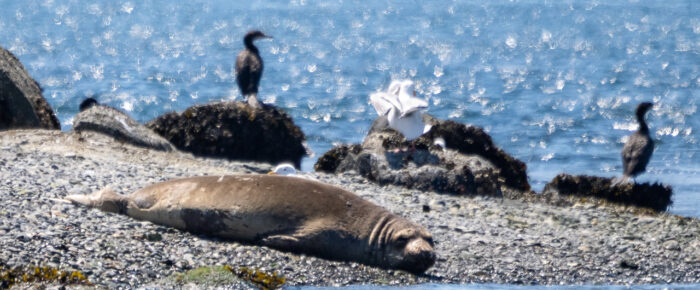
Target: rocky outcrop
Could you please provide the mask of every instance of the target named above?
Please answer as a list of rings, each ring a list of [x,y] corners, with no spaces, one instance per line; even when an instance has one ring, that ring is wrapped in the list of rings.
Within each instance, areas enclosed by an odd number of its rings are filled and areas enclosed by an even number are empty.
[[[30,76],[24,67],[20,62],[12,53],[1,47],[0,48],[0,130],[20,128],[31,128],[60,129],[60,124],[49,105],[43,97],[41,88],[37,82]]]
[[[583,175],[575,176],[564,174],[560,174],[545,186],[542,194],[545,196],[558,197],[569,196],[597,198],[621,204],[647,208],[658,211],[665,211],[672,203],[672,188],[658,183],[653,184],[647,183],[642,184],[622,182],[617,184],[613,178],[609,178]]]
[[[508,154],[494,144],[490,136],[481,128],[475,126],[462,124],[454,121],[445,121],[432,119],[433,127],[425,136],[419,139],[419,143],[423,143],[432,144],[436,138],[442,138],[445,142],[446,147],[468,155],[472,154],[480,156],[493,164],[499,170],[499,174],[504,180],[505,185],[518,190],[525,191],[530,191],[530,186],[527,179],[527,168],[525,163]]]
[[[315,166],[316,171],[338,173],[353,170],[365,177],[380,184],[393,184],[417,189],[459,194],[472,194],[514,197],[529,190],[525,164],[508,155],[494,145],[489,136],[479,128],[464,125],[450,121],[441,121],[424,114],[425,121],[433,125],[432,130],[417,139],[409,142],[400,134],[389,127],[385,116],[376,119],[362,145],[344,145],[333,148],[319,159]],[[446,148],[433,143],[439,138],[445,141]],[[502,191],[502,184],[514,190]]]
[[[168,140],[179,149],[199,156],[220,157],[235,160],[263,161],[275,164],[283,162],[291,162],[299,169],[302,157],[306,155],[306,150],[304,146],[305,136],[301,130],[286,113],[272,106],[265,105],[257,110],[242,102],[220,102],[203,105],[192,106],[181,113],[172,112],[163,115],[145,124],[151,129]]]
[[[97,104],[94,99],[90,98],[82,102],[80,107],[81,111],[75,118],[73,124],[73,130],[77,132],[86,131],[92,131],[101,133],[112,137],[119,141],[139,146],[162,151],[171,151],[176,148],[169,142],[148,128],[134,120],[126,114],[118,110],[111,107]]]

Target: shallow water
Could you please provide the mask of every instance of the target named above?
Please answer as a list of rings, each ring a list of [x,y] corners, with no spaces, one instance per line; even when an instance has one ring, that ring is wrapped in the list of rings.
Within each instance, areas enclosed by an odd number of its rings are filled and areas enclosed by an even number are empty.
[[[538,191],[559,172],[608,176],[621,175],[620,151],[627,136],[637,128],[632,114],[637,102],[652,101],[657,105],[647,116],[657,147],[646,172],[637,181],[657,181],[674,186],[673,213],[700,218],[700,167],[698,100],[700,88],[700,1],[691,0],[667,1],[370,1],[267,1],[263,3],[248,1],[98,1],[88,4],[78,1],[4,1],[0,14],[0,45],[15,53],[44,89],[44,95],[59,117],[64,130],[69,129],[80,102],[89,95],[125,111],[142,123],[166,112],[221,99],[242,100],[234,80],[234,57],[242,47],[242,35],[255,27],[275,38],[257,43],[266,65],[260,89],[261,100],[285,108],[307,135],[308,142],[315,155],[303,161],[303,170],[311,170],[316,159],[335,144],[361,142],[376,114],[368,102],[369,93],[385,88],[393,78],[409,78],[415,80],[419,96],[430,101],[428,113],[443,119],[451,119],[484,127],[500,147],[527,163],[531,185]]]
[[[613,286],[607,285],[567,285],[545,286],[522,286],[512,285],[490,284],[472,284],[456,285],[434,284],[423,284],[419,285],[394,287],[396,286],[371,286],[363,285],[344,287],[342,289],[354,290],[369,289],[420,289],[443,290],[468,289],[477,290],[511,289],[526,290],[546,290],[555,289],[578,290],[611,290],[634,289],[648,290],[663,289],[698,289],[700,284],[695,284],[647,285],[617,285]],[[285,289],[299,289],[312,290],[331,289],[331,287],[289,287]]]

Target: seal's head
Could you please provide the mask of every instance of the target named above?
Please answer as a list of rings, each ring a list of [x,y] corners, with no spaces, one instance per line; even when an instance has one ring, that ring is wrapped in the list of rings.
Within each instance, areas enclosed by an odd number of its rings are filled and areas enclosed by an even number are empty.
[[[433,247],[434,243],[431,234],[421,227],[417,226],[405,227],[392,233],[386,243],[385,254],[386,260],[391,268],[396,268],[408,271],[417,274],[423,273],[434,264],[436,257]]]

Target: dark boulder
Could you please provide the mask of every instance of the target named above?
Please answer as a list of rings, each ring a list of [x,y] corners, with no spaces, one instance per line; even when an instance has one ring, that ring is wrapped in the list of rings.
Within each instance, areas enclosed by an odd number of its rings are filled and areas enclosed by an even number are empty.
[[[545,186],[543,191],[543,195],[548,196],[562,196],[593,197],[621,204],[634,206],[652,209],[658,211],[665,211],[672,203],[672,187],[656,183],[652,184],[648,183],[641,184],[631,183],[616,183],[614,178],[609,178],[583,175],[575,176],[564,174],[560,174]]]
[[[490,138],[479,128],[469,127],[449,121],[444,122],[425,115],[424,120],[434,125],[430,132],[413,141],[409,142],[399,133],[388,127],[385,116],[376,119],[361,145],[343,145],[333,148],[321,157],[315,165],[315,171],[338,173],[352,170],[372,181],[382,184],[392,184],[416,189],[458,194],[473,194],[499,196],[504,195],[512,199],[530,189],[525,172],[525,164],[509,156],[493,145]],[[434,144],[434,140],[439,137],[444,138],[447,148]],[[509,190],[502,191],[501,185],[510,186]],[[457,140],[470,143],[462,146]]]
[[[358,155],[362,150],[362,146],[357,144],[355,145],[342,145],[331,148],[331,149],[318,159],[314,167],[316,171],[326,172],[331,173],[335,173],[350,153],[354,156]],[[338,172],[344,171],[343,169]]]
[[[30,76],[24,67],[20,62],[12,53],[1,47],[0,48],[0,130],[20,128],[31,128],[60,129],[60,124],[54,113],[42,95],[42,90],[38,83]]]
[[[112,137],[122,142],[129,143],[134,145],[162,151],[172,151],[175,149],[173,145],[163,138],[148,128],[134,120],[126,114],[109,106],[99,105],[93,98],[89,98],[81,103],[80,108],[81,112],[77,114],[73,122],[73,130],[77,132],[86,131],[92,131],[104,134]]]
[[[197,105],[189,108],[180,114],[173,112],[167,113],[147,123],[148,127],[174,144],[178,149],[201,156],[225,158],[235,160],[263,161],[275,164],[283,162],[292,162],[299,169],[301,160],[306,154],[306,149],[304,145],[305,137],[301,130],[286,113],[270,105],[265,105],[261,108],[256,109],[242,102],[219,102],[203,105]]]

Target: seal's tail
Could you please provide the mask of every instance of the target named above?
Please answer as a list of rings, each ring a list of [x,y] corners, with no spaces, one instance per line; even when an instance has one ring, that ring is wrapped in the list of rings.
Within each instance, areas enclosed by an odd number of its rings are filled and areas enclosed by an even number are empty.
[[[88,195],[68,195],[64,199],[74,204],[84,205],[85,206],[98,208],[104,211],[118,213],[122,213],[126,206],[126,199],[108,188],[106,188]]]

